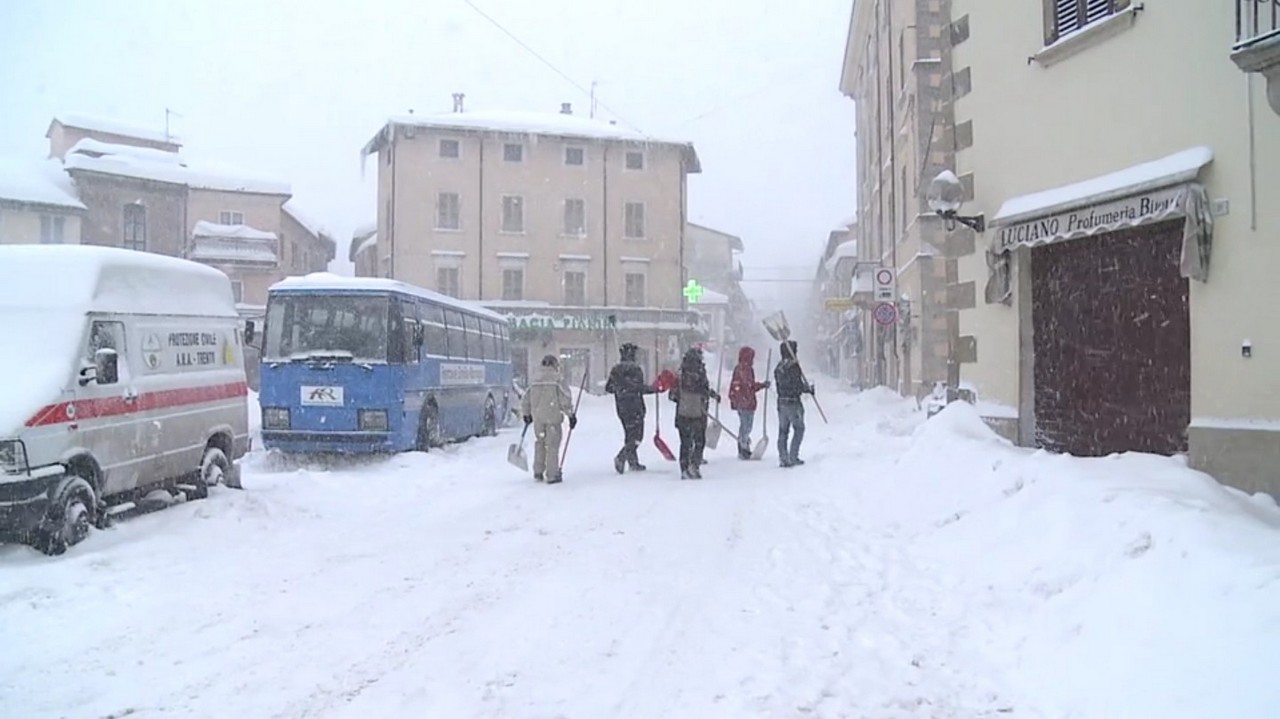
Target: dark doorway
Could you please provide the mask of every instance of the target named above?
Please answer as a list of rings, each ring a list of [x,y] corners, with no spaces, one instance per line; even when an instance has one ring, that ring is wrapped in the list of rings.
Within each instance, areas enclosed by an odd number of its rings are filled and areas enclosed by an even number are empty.
[[[1049,450],[1084,456],[1101,456],[1126,450],[1169,455],[1186,451],[1190,408],[1189,282],[1179,274],[1182,219],[1034,248],[1031,253],[1036,443]]]

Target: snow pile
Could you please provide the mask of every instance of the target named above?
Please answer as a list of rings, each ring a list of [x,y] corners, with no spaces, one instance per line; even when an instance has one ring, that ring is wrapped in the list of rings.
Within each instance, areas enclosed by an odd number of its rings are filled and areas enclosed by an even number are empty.
[[[79,200],[73,181],[61,170],[61,164],[56,160],[23,161],[10,158],[0,158],[0,200],[51,206],[84,211],[85,205]]]
[[[255,240],[266,240],[273,241],[277,239],[277,235],[272,232],[260,230],[247,225],[226,225],[203,220],[196,222],[193,231],[193,237],[200,237]]]
[[[640,453],[650,471],[618,477],[610,465],[621,437],[609,398],[584,397],[562,486],[539,486],[503,461],[519,429],[437,451],[331,465],[290,462],[259,453],[246,463],[245,492],[225,491],[97,533],[62,559],[48,560],[22,548],[0,548],[0,604],[10,652],[0,653],[6,711],[15,716],[174,716],[831,717],[902,719],[1109,719],[1120,717],[1271,719],[1280,700],[1273,664],[1280,641],[1280,512],[1273,503],[1224,489],[1175,459],[1138,455],[1085,460],[1014,448],[987,430],[974,408],[956,402],[926,422],[914,404],[881,389],[848,395],[820,384],[818,396],[832,424],[823,423],[809,398],[804,467],[781,471],[773,461],[739,462],[726,434],[699,482],[683,482],[646,442]],[[669,403],[662,399],[662,435],[677,446]],[[50,692],[52,681],[75,675],[76,692]],[[76,621],[92,605],[94,622]]]

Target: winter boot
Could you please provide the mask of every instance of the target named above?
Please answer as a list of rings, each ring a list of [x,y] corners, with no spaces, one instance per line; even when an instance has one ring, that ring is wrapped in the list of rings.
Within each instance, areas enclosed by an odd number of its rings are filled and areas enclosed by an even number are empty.
[[[615,471],[619,474],[624,474],[626,465],[625,449],[615,456],[613,464]]]
[[[535,473],[534,476],[535,481],[540,482],[544,482],[544,477],[543,473]]]
[[[789,468],[795,466],[789,457],[782,457],[779,462],[779,466],[782,468]]]
[[[750,460],[752,457],[752,453],[751,449],[739,446],[738,451],[738,455],[740,460]]]
[[[561,483],[563,479],[562,473],[558,472],[554,474],[549,476],[548,476],[546,480],[546,484],[554,484]]]
[[[700,466],[694,465],[689,468],[690,479],[696,479],[700,480],[702,477],[700,470]]]
[[[796,455],[790,459],[792,465],[795,466],[803,465],[806,463]]]
[[[681,471],[681,480],[693,479],[691,472],[690,468],[683,468]]]
[[[629,464],[629,468],[633,471],[646,471],[648,467],[644,465],[633,459]]]

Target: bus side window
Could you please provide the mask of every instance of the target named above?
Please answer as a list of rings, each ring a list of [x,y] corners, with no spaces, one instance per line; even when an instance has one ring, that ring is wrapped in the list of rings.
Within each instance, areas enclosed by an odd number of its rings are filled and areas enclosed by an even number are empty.
[[[483,345],[483,338],[481,333],[480,322],[479,318],[473,315],[464,315],[464,321],[467,332],[466,338],[467,348],[467,357],[473,360],[482,360],[484,356]]]
[[[420,318],[424,325],[424,340],[423,354],[439,356],[444,356],[448,355],[447,342],[447,333],[445,328],[443,310],[437,305],[425,304],[420,307]]]
[[[466,359],[466,336],[462,314],[456,310],[444,309],[444,315],[448,342],[447,355],[455,359]]]

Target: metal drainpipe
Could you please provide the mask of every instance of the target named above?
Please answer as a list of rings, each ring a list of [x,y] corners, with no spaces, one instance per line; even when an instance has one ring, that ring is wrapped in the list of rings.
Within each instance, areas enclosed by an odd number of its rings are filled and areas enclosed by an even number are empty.
[[[478,284],[476,292],[477,301],[483,301],[484,288],[483,283],[485,258],[484,252],[484,148],[485,138],[482,134],[479,139],[479,145],[478,160],[479,164],[478,177],[479,190],[477,210],[478,214],[477,224],[478,228]]]
[[[396,129],[394,124],[389,124],[390,139],[387,146],[388,155],[391,161],[391,198],[388,222],[388,241],[389,275],[393,280],[396,276],[396,259],[395,255],[396,247],[395,239],[396,221],[396,178],[398,166],[395,157]]]

